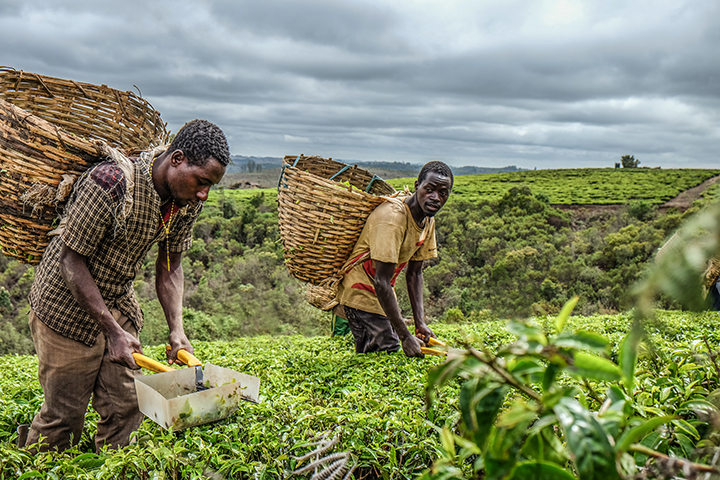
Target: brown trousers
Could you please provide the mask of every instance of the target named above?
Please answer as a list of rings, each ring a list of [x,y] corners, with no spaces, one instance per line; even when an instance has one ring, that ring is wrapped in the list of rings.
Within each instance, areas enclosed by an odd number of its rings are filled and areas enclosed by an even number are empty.
[[[39,362],[39,380],[44,392],[45,400],[40,411],[35,417],[30,428],[26,445],[37,443],[43,436],[43,451],[52,448],[63,450],[80,441],[89,400],[92,394],[92,405],[99,415],[95,444],[98,451],[106,445],[116,448],[128,445],[131,432],[137,430],[143,418],[138,408],[133,378],[143,375],[140,370],[133,370],[106,360],[106,340],[103,334],[99,335],[95,344],[91,347],[63,336],[48,327],[31,311],[29,317],[29,323]],[[137,337],[138,333],[130,320],[115,309],[110,311],[121,328]]]

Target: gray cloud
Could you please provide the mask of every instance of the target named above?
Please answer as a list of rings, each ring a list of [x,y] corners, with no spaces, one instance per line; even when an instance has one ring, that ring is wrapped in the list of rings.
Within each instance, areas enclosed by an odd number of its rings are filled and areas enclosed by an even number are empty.
[[[0,65],[132,91],[135,84],[174,130],[191,118],[207,118],[224,128],[235,154],[280,156],[301,151],[351,160],[390,160],[418,162],[441,158],[453,165],[503,166],[511,163],[526,168],[610,166],[624,154],[634,154],[644,165],[670,167],[716,167],[720,135],[720,61],[720,6],[711,0],[640,0],[636,2],[585,0],[411,2],[307,0],[108,2],[38,0],[15,2],[0,0]]]
[[[369,8],[361,3],[349,2],[342,3],[330,0],[300,1],[290,1],[270,0],[262,2],[238,2],[231,0],[225,0],[212,5],[210,9],[216,20],[229,31],[240,29],[244,33],[256,37],[284,39],[298,45],[312,45],[318,47],[332,46],[333,49],[360,54],[377,54],[384,55],[393,51],[402,51],[407,48],[394,33],[394,26],[401,14],[385,6],[374,6]]]

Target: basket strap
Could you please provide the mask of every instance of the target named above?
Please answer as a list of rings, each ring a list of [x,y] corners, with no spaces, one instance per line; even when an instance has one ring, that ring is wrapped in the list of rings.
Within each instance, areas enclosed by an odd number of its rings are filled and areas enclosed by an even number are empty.
[[[13,89],[17,91],[20,84],[22,80],[24,71],[20,69],[18,79]]]
[[[365,190],[365,193],[369,193],[374,181],[377,179],[383,180],[381,178],[374,174]]]
[[[71,80],[74,85],[81,91],[86,98],[90,98],[87,93],[81,85],[77,82],[73,80]],[[156,123],[154,126],[154,133],[158,132],[157,131],[158,126]]]
[[[55,98],[55,96],[52,92],[44,82],[41,77],[41,76],[35,73],[33,74],[39,82],[46,90],[50,96],[51,98]]]
[[[332,181],[333,180],[338,176],[350,168],[350,165],[345,165],[344,167],[331,177],[328,179]]]
[[[348,260],[335,274],[322,280],[318,285],[318,287],[329,289],[331,298],[333,299],[326,304],[319,308],[326,311],[331,309],[338,304],[337,296],[339,285],[346,273],[359,264],[364,262],[370,258],[370,251],[368,250],[356,258]]]
[[[283,184],[283,181],[285,169],[287,165],[288,164],[283,164],[280,175],[278,181],[278,190],[280,189]],[[284,184],[285,188],[289,188],[287,184]]]
[[[283,162],[283,163],[280,175],[278,181],[278,191],[282,185],[283,186],[288,189],[288,185],[285,183],[283,183],[283,181],[285,170],[288,165],[287,163]],[[302,156],[302,154],[298,155],[293,164],[292,167],[295,168],[298,162]]]
[[[357,265],[364,262],[370,258],[370,252],[369,250],[354,259],[347,261],[338,271],[335,276],[339,276],[341,278],[348,272]]]

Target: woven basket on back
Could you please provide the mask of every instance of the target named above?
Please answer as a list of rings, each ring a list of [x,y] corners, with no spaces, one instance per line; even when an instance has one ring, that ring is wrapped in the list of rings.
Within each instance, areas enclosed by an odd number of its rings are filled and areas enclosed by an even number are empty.
[[[8,69],[0,68],[0,244],[4,254],[28,263],[37,263],[49,241],[48,232],[52,230],[72,187],[74,180],[93,164],[101,160],[108,147],[130,150],[142,150],[165,143],[167,132],[158,112],[146,101],[131,92],[121,92],[103,85],[99,86]]]
[[[309,284],[308,299],[319,294],[321,299],[310,302],[314,305],[326,307],[328,292],[312,286],[324,287],[331,281],[342,275],[341,270],[352,251],[368,216],[377,206],[386,200],[382,197],[396,194],[395,189],[383,180],[360,168],[317,156],[284,156],[278,191],[279,222],[286,264],[292,275]]]

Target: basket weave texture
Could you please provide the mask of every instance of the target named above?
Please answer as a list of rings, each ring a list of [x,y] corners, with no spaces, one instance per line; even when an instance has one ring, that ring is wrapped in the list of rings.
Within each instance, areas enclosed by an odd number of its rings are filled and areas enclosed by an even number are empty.
[[[148,102],[131,92],[121,92],[112,88],[0,68],[0,245],[4,254],[32,264],[37,264],[49,240],[48,233],[52,230],[76,179],[93,164],[102,160],[109,147],[132,151],[144,150],[164,143],[167,138],[167,130],[159,114]]]
[[[360,168],[317,156],[284,156],[278,191],[278,206],[280,231],[284,249],[285,262],[291,274],[302,281],[315,285],[326,285],[331,281],[337,279],[341,269],[350,255],[369,215],[376,207],[385,201],[384,197],[396,194],[395,189],[383,180]]]

